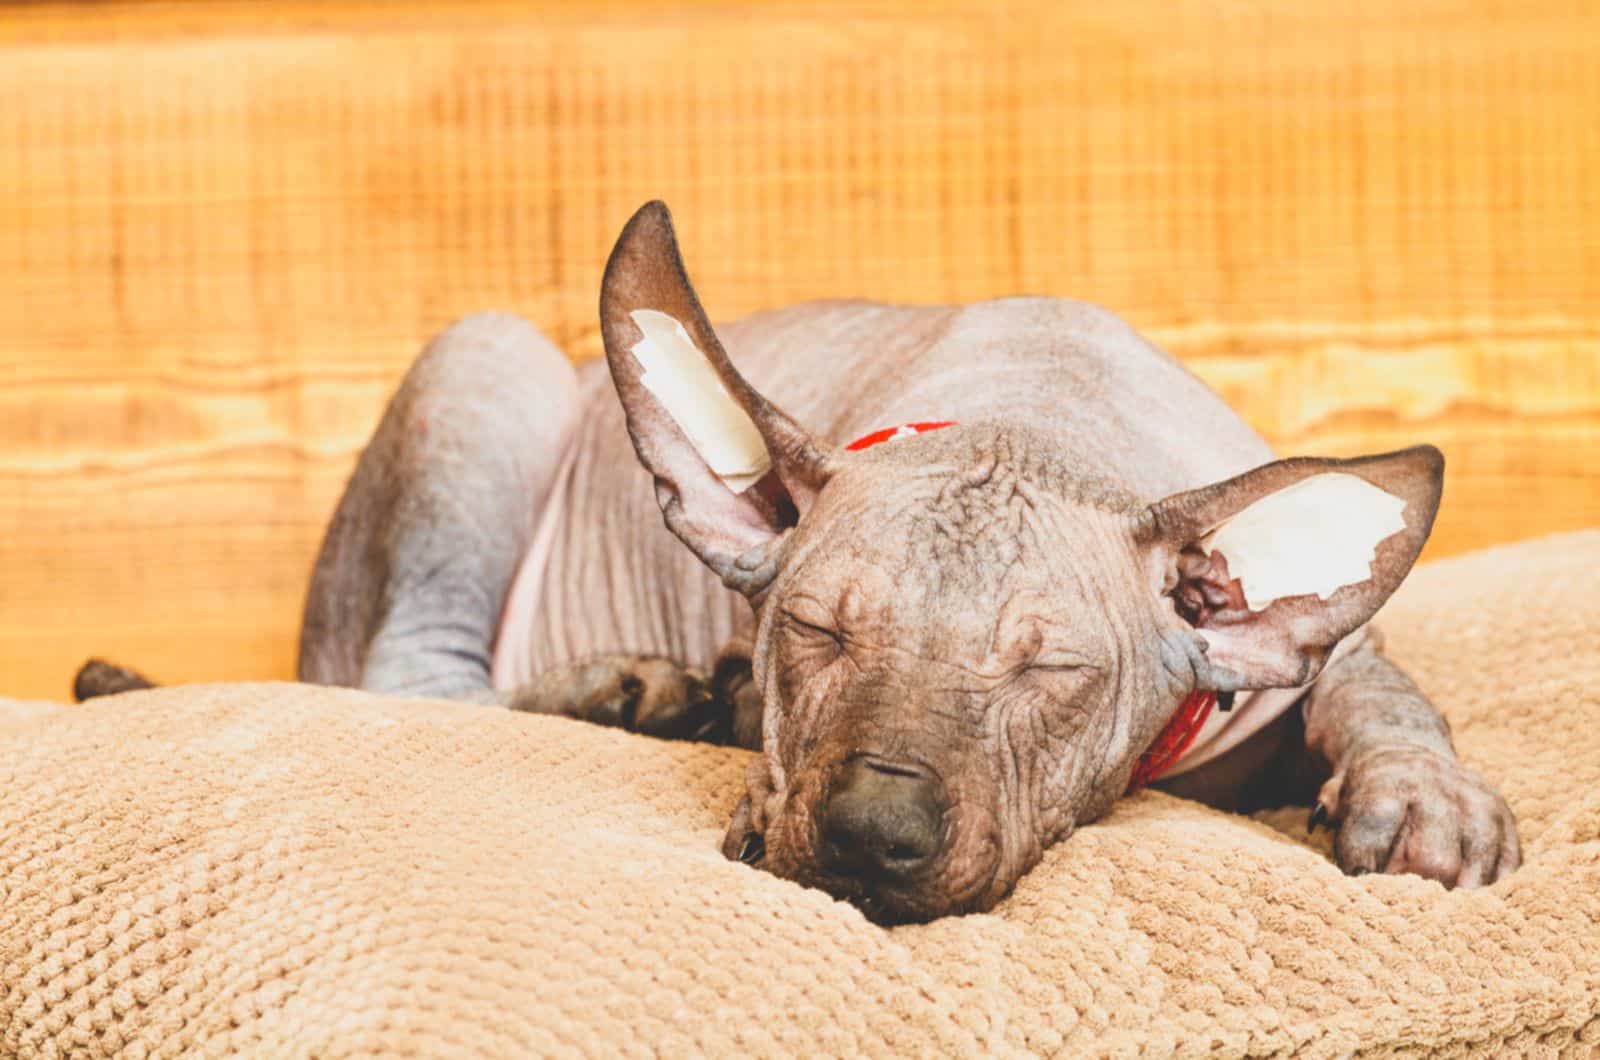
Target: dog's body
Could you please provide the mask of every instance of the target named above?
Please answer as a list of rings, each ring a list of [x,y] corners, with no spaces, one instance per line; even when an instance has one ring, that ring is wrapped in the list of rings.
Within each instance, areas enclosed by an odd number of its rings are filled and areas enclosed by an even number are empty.
[[[1455,759],[1443,721],[1361,625],[1411,565],[1438,503],[1438,458],[1415,451],[1358,464],[1281,465],[1226,511],[1300,478],[1362,477],[1407,501],[1405,531],[1374,545],[1371,586],[1334,582],[1302,611],[1281,603],[1254,606],[1185,539],[1155,552],[1152,540],[1215,499],[1220,483],[1272,462],[1272,450],[1209,389],[1107,312],[1077,303],[1030,297],[945,309],[830,302],[757,315],[721,332],[737,371],[726,365],[681,271],[663,214],[644,210],[618,244],[601,307],[613,380],[597,367],[580,373],[529,325],[507,316],[469,317],[436,340],[409,374],[364,455],[325,541],[307,606],[301,678],[391,692],[493,701],[678,736],[713,734],[766,750],[725,848],[768,867],[846,896],[890,920],[986,907],[1003,895],[1043,849],[1120,796],[1132,762],[1186,693],[1201,687],[1239,694],[1240,746],[1218,716],[1170,787],[1226,807],[1316,792],[1342,828],[1339,858],[1348,871],[1415,871],[1463,885],[1489,882],[1517,864],[1515,828],[1501,800]],[[667,416],[637,366],[639,306],[669,312],[751,417],[773,457],[760,489],[726,489]],[[1027,626],[994,614],[1070,581],[1071,647],[1102,626],[1118,632],[1088,672],[1118,671],[1101,707],[1061,684],[1038,693],[1040,703],[1079,702],[1069,745],[1038,705],[1025,733],[990,720],[1001,692],[1034,664],[1008,662],[994,643]],[[820,670],[780,629],[789,619],[831,637],[869,693],[830,685],[829,703],[854,703],[848,724],[799,706]],[[1041,553],[1012,546],[1056,532],[1048,496],[1087,514],[1078,534],[1135,557],[1119,576],[1047,540]],[[972,487],[961,516],[897,520],[900,512],[949,501],[953,486],[900,497],[900,483],[947,474]],[[877,429],[930,419],[960,426],[853,455],[819,453]],[[1139,581],[1156,568],[1157,631],[1138,587],[1138,618],[1125,617],[1120,581]],[[1266,617],[1287,623],[1241,648],[1229,638]],[[1013,759],[992,784],[976,761]],[[1205,636],[1173,634],[1174,609]],[[805,618],[806,601],[826,601],[824,618]],[[938,756],[971,743],[963,766]],[[991,479],[1015,477],[996,501]],[[1194,541],[1223,519],[1195,522]]]
[[[861,302],[808,304],[758,315],[718,329],[735,363],[756,388],[836,444],[864,436],[875,428],[929,420],[1029,425],[1049,435],[1066,461],[1103,468],[1141,496],[1156,498],[1231,477],[1274,459],[1270,447],[1209,389],[1112,315],[1094,306],[1047,298],[1011,298],[962,307],[897,307]],[[604,363],[592,361],[579,372],[563,465],[535,519],[533,539],[507,597],[490,656],[494,689],[511,694],[545,674],[597,656],[660,656],[708,673],[729,645],[750,641],[750,606],[662,530],[648,474],[638,465]],[[1243,695],[1229,716],[1217,712],[1202,739],[1165,776],[1180,776],[1259,730],[1248,721],[1281,711],[1300,694],[1274,690]],[[474,342],[477,335],[534,345],[544,341],[517,318],[489,316],[457,324],[449,341]],[[561,388],[565,359],[546,365]],[[1227,782],[1207,786],[1224,798]]]
[[[1157,498],[1227,478],[1274,459],[1270,447],[1204,385],[1110,314],[1094,307],[1055,299],[1018,298],[955,308],[824,302],[761,314],[718,329],[732,358],[753,386],[820,435],[841,446],[876,429],[921,421],[1017,424],[1047,433],[1065,461],[1104,469],[1142,497]],[[529,599],[512,599],[494,654],[495,685],[513,689],[552,668],[601,653],[660,655],[706,669],[736,634],[749,634],[751,608],[662,528],[648,473],[638,466],[604,363],[592,362],[582,372],[569,445],[575,450],[569,475],[557,481],[538,522],[555,521],[548,556],[531,549],[517,585]],[[516,322],[487,320],[464,325],[517,329]]]

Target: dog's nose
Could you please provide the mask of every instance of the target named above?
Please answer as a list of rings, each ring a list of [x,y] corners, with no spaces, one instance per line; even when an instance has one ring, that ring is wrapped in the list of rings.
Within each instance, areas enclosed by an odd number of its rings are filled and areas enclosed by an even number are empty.
[[[902,881],[916,874],[932,861],[942,841],[943,815],[937,782],[924,768],[861,755],[847,762],[836,778],[820,818],[824,855],[830,868],[854,876]]]

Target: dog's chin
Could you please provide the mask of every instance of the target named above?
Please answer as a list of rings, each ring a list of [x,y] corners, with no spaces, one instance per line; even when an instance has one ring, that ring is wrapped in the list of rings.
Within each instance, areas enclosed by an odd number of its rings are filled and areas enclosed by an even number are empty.
[[[895,884],[873,883],[823,870],[807,862],[798,863],[787,861],[780,849],[768,863],[760,866],[781,877],[827,894],[856,908],[870,922],[883,927],[921,924],[947,917],[983,912],[992,908],[1010,888],[996,890],[996,865],[963,886],[952,887],[953,880],[941,874]]]
[[[854,879],[822,876],[799,880],[857,908],[868,920],[880,926],[887,927],[926,923],[947,917],[986,912],[994,907],[1009,889],[994,890],[992,873],[982,884],[951,891],[942,886],[949,881],[933,878],[920,885],[909,883],[893,887],[870,887]]]
[[[866,919],[881,927],[892,927],[923,923],[972,911],[950,902],[881,894],[857,892],[847,896],[835,894],[858,909]]]
[[[724,856],[824,893],[855,906],[870,922],[885,927],[927,922],[947,915],[975,911],[936,895],[918,892],[915,888],[888,890],[867,888],[858,880],[816,871],[802,864],[795,864],[784,857],[782,851],[769,852],[766,848],[766,837],[744,826],[729,829],[722,846]]]
[[[945,917],[988,912],[1010,891],[1015,880],[1002,880],[1000,859],[984,857],[946,861],[919,878],[896,883],[871,882],[827,870],[812,853],[816,835],[797,822],[810,822],[811,817],[779,815],[764,833],[754,828],[747,801],[739,806],[721,845],[724,856],[789,881],[823,892],[858,909],[870,922],[885,927],[924,923]]]

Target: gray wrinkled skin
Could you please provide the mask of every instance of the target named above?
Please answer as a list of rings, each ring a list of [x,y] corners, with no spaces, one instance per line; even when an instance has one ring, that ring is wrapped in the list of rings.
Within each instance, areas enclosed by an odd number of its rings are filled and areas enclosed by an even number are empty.
[[[1493,882],[1517,865],[1516,829],[1502,799],[1456,760],[1444,721],[1362,625],[1404,577],[1431,527],[1442,469],[1436,451],[1420,449],[1352,462],[1282,461],[1208,389],[1105,310],[1055,299],[1011,299],[958,308],[823,303],[763,314],[713,332],[689,286],[663,209],[648,205],[628,224],[606,273],[600,308],[609,364],[576,381],[564,357],[526,324],[505,316],[469,318],[434,341],[387,411],[331,525],[308,600],[300,671],[307,680],[494,702],[677,737],[722,739],[760,748],[723,850],[850,900],[884,923],[990,908],[1052,844],[1103,813],[1123,792],[1135,760],[1190,691],[1313,686],[1297,708],[1239,748],[1166,786],[1228,809],[1320,796],[1346,871],[1415,871],[1454,886]],[[1332,468],[1360,475],[1407,501],[1406,529],[1380,545],[1370,581],[1249,613],[1225,570],[1194,547],[1205,532],[1258,497]],[[721,486],[638,377],[630,309],[653,308],[676,316],[756,423],[775,462],[767,481],[739,496]],[[823,826],[848,762],[903,764],[938,806],[937,851],[916,869],[886,879],[835,865]],[[521,625],[501,629],[502,602],[542,519],[549,523],[547,562]],[[851,454],[840,446],[876,428],[935,418],[959,425]],[[532,660],[526,686],[490,688],[496,635]],[[1333,645],[1348,637],[1347,650],[1323,670]]]
[[[770,708],[764,735],[772,782],[759,811],[771,871],[837,892],[874,900],[901,917],[920,919],[956,910],[987,908],[1081,818],[1098,816],[1126,783],[1127,769],[1165,719],[1116,710],[1118,703],[1166,702],[1185,682],[1142,644],[1158,623],[1158,595],[1117,591],[1145,578],[1129,532],[1142,506],[1116,485],[1085,480],[1065,467],[1049,438],[1021,428],[980,427],[931,433],[869,450],[831,481],[785,547],[780,571],[762,603],[753,668]],[[948,802],[946,843],[931,869],[912,886],[861,894],[855,880],[818,871],[816,806],[838,766],[861,753],[921,763],[940,779]]]

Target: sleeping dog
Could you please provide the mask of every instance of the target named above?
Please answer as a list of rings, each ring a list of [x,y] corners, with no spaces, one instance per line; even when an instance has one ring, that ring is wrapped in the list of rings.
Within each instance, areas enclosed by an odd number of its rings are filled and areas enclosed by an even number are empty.
[[[1519,864],[1517,828],[1503,799],[1455,756],[1446,722],[1406,674],[1386,659],[1370,619],[1410,570],[1430,530],[1441,494],[1442,456],[1430,446],[1356,459],[1280,459],[1219,397],[1110,313],[1081,303],[1035,297],[944,308],[829,302],[764,313],[714,331],[689,282],[665,207],[648,203],[625,226],[604,274],[599,307],[607,369],[579,371],[528,323],[502,314],[466,318],[433,340],[408,373],[361,458],[327,533],[309,592],[301,641],[300,678],[394,694],[450,697],[598,721],[657,736],[719,740],[759,750],[724,843],[725,853],[854,902],[881,923],[991,908],[1050,847],[1145,783],[1236,811],[1298,801],[1337,829],[1336,859],[1345,872],[1416,872],[1455,887],[1489,884]],[[81,695],[140,684],[133,673],[92,663],[80,676]]]

